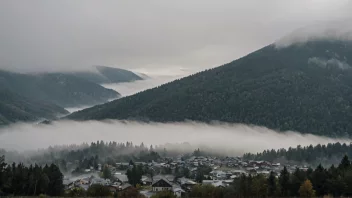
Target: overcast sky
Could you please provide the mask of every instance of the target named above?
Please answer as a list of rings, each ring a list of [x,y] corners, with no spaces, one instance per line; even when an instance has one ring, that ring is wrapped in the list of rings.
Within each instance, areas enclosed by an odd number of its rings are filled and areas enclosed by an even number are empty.
[[[0,0],[0,68],[25,72],[30,71],[40,71],[67,70],[88,68],[92,65],[107,65],[129,69],[141,68],[145,69],[158,68],[189,68],[197,70],[217,66],[233,60],[250,52],[271,43],[298,28],[329,20],[339,20],[351,17],[352,1],[342,0],[247,0],[240,1],[232,0],[179,0],[175,1],[157,0],[124,0],[59,0],[55,1],[43,0]]]

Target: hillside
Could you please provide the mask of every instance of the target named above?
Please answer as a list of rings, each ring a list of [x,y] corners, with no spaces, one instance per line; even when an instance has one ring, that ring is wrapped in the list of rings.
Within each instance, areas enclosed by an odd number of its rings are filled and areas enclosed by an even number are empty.
[[[47,101],[58,105],[62,107],[72,107],[77,106],[92,105],[105,102],[109,99],[116,98],[120,96],[118,93],[110,89],[107,89],[95,83],[82,79],[70,74],[58,73],[34,74],[36,75],[22,74],[14,73],[0,70],[0,84],[5,88],[28,98],[35,100]]]
[[[299,45],[292,45],[288,47],[278,49],[274,45],[270,45],[239,59],[225,65],[190,76],[146,91],[72,114],[68,118],[78,120],[98,119],[127,119],[146,120],[162,122],[175,121],[194,120],[207,122],[217,120],[226,122],[252,124],[280,130],[293,130],[305,133],[333,136],[339,136],[352,135],[352,111],[351,107],[352,97],[352,71],[351,67],[352,53],[352,42],[334,41],[315,41]]]
[[[49,119],[53,119],[57,117],[55,116],[61,115],[65,115],[69,113],[64,109],[56,105],[41,101],[36,101],[26,98],[14,93],[7,90],[1,89],[0,92],[0,125],[3,125],[19,121],[34,121],[38,120],[42,118]]]
[[[99,84],[115,83],[130,82],[138,80],[143,80],[143,78],[142,78],[136,74],[130,71],[122,69],[103,66],[96,66],[96,72],[93,71],[89,72],[77,72],[71,73],[77,77],[93,82]]]

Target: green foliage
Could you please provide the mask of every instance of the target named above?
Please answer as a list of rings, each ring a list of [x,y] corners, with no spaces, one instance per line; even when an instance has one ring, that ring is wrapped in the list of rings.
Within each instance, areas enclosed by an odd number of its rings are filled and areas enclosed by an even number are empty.
[[[299,193],[301,197],[309,198],[310,197],[314,197],[315,195],[315,190],[314,192],[313,187],[311,181],[307,179],[300,187],[299,189]]]
[[[59,114],[69,114],[66,110],[56,105],[46,102],[34,100],[24,97],[11,91],[0,88],[0,125],[3,125],[19,121],[34,121],[40,119],[40,118],[53,119]]]
[[[84,105],[90,105],[105,102],[109,99],[118,97],[120,95],[113,90],[107,89],[98,84],[79,78],[71,74],[63,73],[46,73],[33,75],[13,73],[0,70],[0,84],[2,85],[2,89],[10,90],[15,93],[35,101],[44,101],[58,105],[62,107],[68,107]]]
[[[276,177],[274,173],[275,172],[270,172],[270,174],[267,180],[268,191],[266,192],[268,192],[268,196],[272,197],[275,196],[278,191],[278,185]]]
[[[202,183],[203,180],[206,179],[204,175],[209,175],[209,174],[212,170],[212,168],[208,166],[199,166],[197,169],[197,171],[195,177],[196,182],[201,183]]]
[[[251,187],[251,191],[255,197],[266,197],[268,194],[268,185],[267,180],[264,175],[258,175],[254,177],[253,176]]]
[[[134,165],[132,169],[127,170],[126,174],[128,178],[129,183],[134,186],[138,185],[136,184],[141,184],[142,175],[144,174],[143,169],[144,168],[140,165]]]
[[[279,185],[281,190],[281,196],[284,197],[288,197],[290,194],[290,174],[285,166],[284,168],[280,173],[279,181]]]
[[[162,122],[192,120],[208,122],[215,120],[237,123],[252,124],[280,130],[292,130],[307,133],[330,136],[343,136],[350,135],[352,131],[352,112],[351,108],[352,98],[352,69],[341,69],[336,62],[330,61],[330,65],[320,65],[313,61],[318,58],[327,61],[336,60],[352,65],[352,41],[314,41],[299,45],[294,45],[284,48],[277,48],[273,45],[267,46],[244,57],[219,67],[201,72],[149,90],[102,105],[71,114],[68,118],[78,120],[101,119],[131,119]]]
[[[87,196],[96,197],[104,197],[111,196],[112,194],[109,188],[105,186],[98,184],[94,184],[90,186],[87,191]]]
[[[86,194],[85,190],[83,188],[75,187],[68,191],[67,196],[72,197],[84,197]]]
[[[205,198],[226,198],[235,197],[236,195],[237,194],[233,191],[234,189],[233,187],[223,188],[214,187],[214,186],[206,184],[207,185],[197,185],[192,188],[188,195],[191,198],[196,198],[200,197]]]
[[[263,160],[273,162],[279,160],[285,160],[292,161],[296,163],[308,163],[313,165],[324,164],[329,165],[334,164],[338,164],[341,158],[345,155],[352,157],[352,144],[330,143],[326,145],[321,145],[319,144],[315,146],[310,145],[305,147],[298,146],[295,148],[283,149],[273,150],[275,149],[270,150],[266,150],[261,153],[253,154],[248,153],[244,154],[243,158],[247,160]]]
[[[297,169],[291,174],[285,167],[280,173],[278,179],[272,171],[267,179],[262,175],[248,176],[244,175],[234,180],[233,190],[231,196],[232,197],[299,197],[297,196],[306,197],[312,197],[316,196],[321,197],[328,195],[331,195],[335,197],[347,196],[347,197],[352,195],[352,166],[350,160],[345,156],[341,161],[338,167],[331,166],[329,169],[325,169],[322,165],[317,166],[315,170],[304,171]]]
[[[44,194],[41,194],[40,193],[39,198],[45,198],[48,197]]]
[[[128,188],[127,190],[120,192],[119,192],[117,197],[120,198],[145,198],[145,196],[141,195],[137,188]]]
[[[63,184],[63,176],[59,169],[56,165],[52,164],[50,166],[46,166],[42,167],[37,165],[33,166],[26,167],[22,164],[14,164],[8,165],[4,163],[4,157],[0,157],[0,190],[4,195],[27,196],[37,196],[41,194],[45,194],[51,196],[59,196],[63,194],[64,187]]]
[[[174,198],[178,197],[175,195],[170,191],[160,191],[162,192],[158,192],[154,195],[150,197],[152,198]]]
[[[112,174],[108,166],[106,164],[103,169],[103,172],[102,177],[105,179],[111,179],[112,178]]]

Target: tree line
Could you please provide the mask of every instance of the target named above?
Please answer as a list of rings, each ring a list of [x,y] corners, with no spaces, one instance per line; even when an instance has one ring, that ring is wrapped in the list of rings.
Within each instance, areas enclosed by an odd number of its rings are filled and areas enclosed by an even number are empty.
[[[14,163],[10,164],[5,163],[5,157],[1,155],[0,160],[0,196],[8,195],[15,196],[37,196],[43,194],[51,196],[59,196],[64,193],[63,176],[58,167],[54,164],[42,166],[35,165],[25,166],[22,163],[18,164]]]
[[[324,145],[319,144],[315,146],[312,145],[303,147],[299,145],[295,148],[291,148],[285,149],[284,148],[276,150],[272,149],[270,150],[266,150],[260,153],[255,154],[247,153],[243,155],[243,159],[248,160],[263,160],[271,162],[288,161],[306,163],[313,165],[323,164],[324,165],[338,164],[341,158],[345,155],[352,158],[352,144],[344,144],[339,143],[331,143]]]

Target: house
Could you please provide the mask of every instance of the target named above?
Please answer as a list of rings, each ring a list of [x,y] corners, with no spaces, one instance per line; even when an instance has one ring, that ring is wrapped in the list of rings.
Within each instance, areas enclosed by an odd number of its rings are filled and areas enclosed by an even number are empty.
[[[174,195],[177,197],[182,197],[182,194],[186,192],[180,188],[173,188],[172,190]]]
[[[247,175],[247,172],[243,170],[232,170],[232,174],[238,177],[242,175],[242,174]]]
[[[111,193],[115,193],[119,190],[119,186],[115,185],[109,185],[108,187]]]
[[[119,190],[122,191],[124,191],[130,188],[132,188],[132,185],[128,183],[126,183],[124,184],[120,186],[119,185]]]
[[[168,190],[171,191],[173,186],[172,185],[167,179],[162,178],[158,180],[155,180],[155,182],[153,182],[152,187],[152,191],[154,191],[155,192]]]
[[[222,179],[226,179],[227,177],[226,173],[222,171],[211,171],[210,174],[211,175],[213,179],[218,179],[218,180]]]
[[[197,183],[191,180],[184,177],[180,178],[176,181],[181,185],[182,189],[183,189],[187,191],[189,191],[193,188],[192,187],[196,185]]]
[[[226,184],[221,180],[204,180],[203,179],[202,184],[207,184],[211,185],[215,187],[223,188],[227,186],[227,184]]]
[[[127,183],[128,182],[128,178],[127,175],[123,174],[116,174],[115,172],[114,176],[119,182],[123,183]]]
[[[110,179],[96,178],[92,178],[91,180],[91,184],[94,184],[107,185],[111,183]]]
[[[141,182],[142,180],[143,185],[149,186],[152,185],[152,181],[151,178],[150,178],[146,176],[142,176]]]

